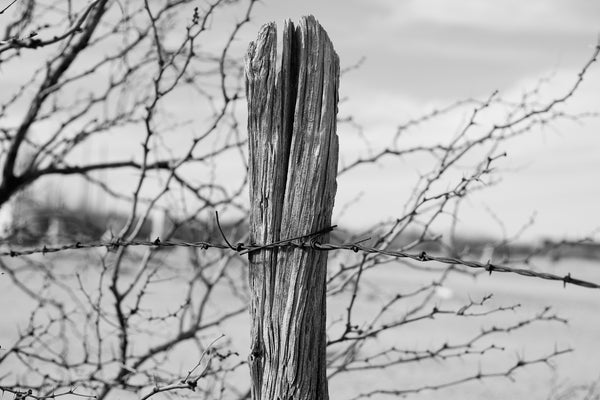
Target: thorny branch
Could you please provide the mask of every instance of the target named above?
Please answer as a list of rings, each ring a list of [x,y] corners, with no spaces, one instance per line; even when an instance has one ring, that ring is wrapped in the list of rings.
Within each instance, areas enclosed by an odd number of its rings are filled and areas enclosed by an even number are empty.
[[[541,364],[545,364],[550,365],[551,358],[570,352],[570,349],[562,350],[557,349],[552,354],[534,359],[518,359],[512,367],[505,371],[491,372],[485,372],[479,371],[472,375],[456,380],[438,384],[432,384],[413,389],[399,390],[390,390],[378,389],[358,395],[351,400],[356,400],[365,398],[369,398],[378,394],[402,398],[410,394],[414,394],[429,390],[434,391],[462,384],[471,381],[478,381],[484,379],[496,377],[504,377],[514,381],[513,375],[516,370],[528,365]]]

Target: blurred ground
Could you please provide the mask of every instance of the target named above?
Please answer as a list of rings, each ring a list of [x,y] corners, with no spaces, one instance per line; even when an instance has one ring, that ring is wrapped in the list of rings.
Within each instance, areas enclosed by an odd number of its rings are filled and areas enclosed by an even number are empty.
[[[429,400],[440,399],[548,399],[562,387],[591,383],[600,377],[600,317],[600,291],[568,286],[564,289],[560,283],[496,273],[491,276],[483,274],[475,278],[465,275],[452,275],[435,303],[442,309],[457,309],[470,299],[478,300],[487,293],[495,294],[489,307],[522,304],[518,311],[496,314],[482,319],[460,318],[450,315],[442,315],[438,318],[415,323],[378,338],[377,346],[395,345],[402,348],[426,349],[446,341],[451,343],[463,341],[478,333],[482,327],[503,326],[534,315],[550,305],[556,313],[569,321],[568,326],[554,322],[535,323],[510,334],[497,334],[488,342],[506,348],[481,357],[467,358],[450,361],[429,361],[406,365],[387,371],[379,370],[342,375],[330,381],[331,399],[346,399],[375,388],[410,388],[449,381],[457,377],[475,374],[479,369],[483,372],[499,372],[513,365],[519,356],[529,359],[547,355],[557,348],[573,347],[574,352],[555,358],[553,369],[541,364],[520,370],[514,376],[515,382],[500,378],[469,383],[437,392],[428,391],[409,397]],[[377,271],[367,271],[355,314],[357,322],[370,317],[390,294],[414,290],[431,282],[437,276],[395,263],[380,266]],[[31,303],[4,273],[0,278],[0,309],[3,317],[0,326],[0,345],[5,349],[25,325]],[[568,259],[555,263],[537,260],[537,267],[560,274],[570,272],[575,276],[600,283],[600,267],[597,262]],[[240,352],[240,361],[247,357],[249,346],[248,318],[246,314],[219,327],[229,338],[232,350]],[[168,280],[152,292],[151,298],[157,311],[175,308],[180,287],[176,280]],[[344,314],[346,303],[343,297],[330,300],[328,314],[329,320],[337,320]],[[63,252],[60,268],[70,265],[79,269],[86,261],[74,251],[66,256]],[[163,256],[170,266],[185,261],[185,254],[181,248]],[[181,350],[176,367],[184,371],[197,361]],[[232,301],[228,292],[224,291],[212,307],[225,307]],[[247,378],[243,374],[236,377],[241,387],[247,386]],[[81,272],[93,280],[92,270]],[[0,376],[7,372],[6,365],[0,372]],[[32,273],[31,280],[39,279]],[[4,262],[15,262],[11,258]]]

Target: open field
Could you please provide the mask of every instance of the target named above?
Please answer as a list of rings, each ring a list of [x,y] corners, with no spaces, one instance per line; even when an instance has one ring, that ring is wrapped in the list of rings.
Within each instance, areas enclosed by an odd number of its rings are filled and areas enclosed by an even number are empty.
[[[590,383],[600,378],[600,295],[597,291],[571,287],[563,289],[560,284],[512,275],[482,274],[475,279],[464,275],[451,276],[445,287],[451,291],[450,299],[438,298],[437,305],[441,308],[457,309],[471,298],[477,300],[487,294],[494,294],[492,306],[506,306],[518,303],[522,306],[515,312],[492,315],[483,319],[468,320],[450,315],[414,324],[399,331],[397,337],[385,338],[399,345],[427,348],[445,342],[459,342],[476,334],[481,327],[504,326],[537,313],[549,305],[555,313],[568,320],[568,326],[555,322],[539,322],[509,334],[498,334],[491,342],[507,350],[478,358],[439,362],[430,361],[387,372],[376,371],[372,376],[331,383],[333,398],[345,398],[341,394],[351,396],[353,392],[362,392],[375,386],[408,388],[446,382],[462,376],[476,374],[479,368],[484,373],[500,371],[515,364],[518,354],[527,359],[536,358],[551,353],[555,346],[559,348],[571,347],[575,351],[558,357],[553,364],[555,368],[551,369],[544,365],[531,366],[514,374],[516,383],[504,378],[495,378],[479,382],[473,382],[438,392],[427,391],[411,397],[423,399],[547,399],[556,387]],[[380,293],[392,292],[400,288],[411,289],[427,283],[433,278],[426,274],[396,265],[390,265],[379,270],[370,277],[373,289]],[[596,262],[571,259],[555,264],[545,263],[544,268],[559,274],[571,273],[596,281],[600,281],[600,265]],[[383,295],[373,297],[362,311],[367,315],[369,306],[382,302]],[[336,312],[331,309],[330,316]]]
[[[376,388],[411,388],[450,381],[460,377],[477,374],[478,369],[485,373],[500,372],[515,364],[518,355],[527,359],[537,358],[551,353],[556,348],[574,348],[573,352],[554,359],[552,369],[545,365],[530,366],[514,373],[515,383],[505,378],[495,378],[467,384],[437,392],[427,391],[409,397],[424,399],[548,399],[561,388],[594,382],[600,375],[600,292],[576,287],[563,287],[555,282],[495,273],[491,277],[485,274],[474,277],[463,274],[452,274],[432,304],[442,309],[458,309],[471,299],[477,300],[490,293],[495,296],[485,309],[521,304],[517,310],[476,318],[461,318],[454,315],[444,315],[405,326],[379,337],[373,346],[363,351],[375,351],[377,346],[393,346],[410,349],[427,349],[445,342],[456,343],[467,340],[478,333],[482,327],[505,326],[535,315],[548,306],[561,317],[569,320],[567,325],[556,322],[537,322],[509,334],[497,334],[479,345],[492,344],[505,348],[484,355],[451,360],[424,361],[386,370],[363,371],[340,375],[330,381],[331,399],[345,399]],[[398,263],[391,263],[366,272],[358,300],[354,321],[358,323],[369,318],[387,299],[397,293],[407,293],[430,283],[438,275],[428,272],[419,271]],[[0,278],[0,309],[3,317],[0,326],[0,346],[7,348],[27,322],[33,302],[3,274]],[[219,326],[212,334],[213,339],[220,332],[226,333],[231,350],[239,352],[239,361],[246,359],[249,347],[249,330],[247,313],[242,314]],[[175,309],[180,299],[182,280],[168,279],[154,287],[146,301],[146,307],[158,313]],[[570,272],[575,276],[596,282],[600,282],[600,266],[597,262],[568,259],[554,264],[538,259],[538,266],[559,274]],[[84,285],[93,286],[97,273],[89,263],[94,257],[86,258],[73,252],[54,259],[54,267],[64,272],[80,269]],[[216,311],[236,308],[239,303],[228,290],[221,290],[209,305]],[[167,279],[178,264],[185,268],[186,253],[179,250],[161,255],[168,268],[161,277]],[[339,321],[343,316],[348,297],[346,292],[330,301],[327,315],[330,321]],[[197,361],[196,353],[188,353],[182,348],[176,350],[177,357],[170,361],[170,367],[185,371]],[[246,369],[242,367],[231,379],[241,388],[247,387]],[[391,313],[402,313],[412,304],[406,301]],[[6,361],[0,370],[0,376],[12,371]],[[32,273],[30,283],[40,279]],[[336,260],[332,260],[329,268],[335,268]],[[207,332],[206,341],[211,340],[211,333]],[[7,263],[19,261],[7,259]]]

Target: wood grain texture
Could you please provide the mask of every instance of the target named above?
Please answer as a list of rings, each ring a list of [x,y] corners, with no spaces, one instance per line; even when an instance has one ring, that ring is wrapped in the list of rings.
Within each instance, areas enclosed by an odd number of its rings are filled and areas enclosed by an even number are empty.
[[[339,77],[339,60],[325,31],[313,17],[303,17],[297,27],[289,21],[284,24],[281,67],[277,69],[277,33],[275,24],[264,25],[255,41],[250,44],[246,60],[246,81],[248,108],[250,199],[251,204],[250,231],[252,243],[262,244],[316,232],[330,225],[336,189],[338,146],[336,129]],[[328,399],[325,350],[325,320],[326,314],[325,289],[327,253],[309,249],[277,248],[250,253],[250,286],[251,292],[252,346],[249,361],[252,379],[252,395],[254,400]]]

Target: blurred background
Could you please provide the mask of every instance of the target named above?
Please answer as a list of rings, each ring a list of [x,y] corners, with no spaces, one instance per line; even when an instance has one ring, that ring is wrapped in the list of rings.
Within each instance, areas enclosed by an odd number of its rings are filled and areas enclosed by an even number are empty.
[[[254,8],[251,20],[240,29],[229,50],[233,58],[241,62],[248,42],[254,38],[261,25],[270,21],[298,20],[302,15],[314,14],[327,30],[341,59],[341,67],[347,69],[341,80],[340,119],[352,121],[340,124],[341,164],[348,163],[359,155],[372,155],[389,146],[400,126],[427,113],[447,107],[458,101],[485,100],[496,90],[507,101],[519,102],[525,93],[533,92],[531,102],[553,99],[567,93],[590,56],[597,42],[600,5],[582,1],[535,1],[526,3],[405,1],[343,2],[259,2]],[[597,207],[600,188],[595,183],[600,165],[597,110],[599,78],[597,73],[591,73],[562,110],[581,117],[557,118],[551,123],[532,127],[528,133],[502,142],[497,151],[508,155],[494,164],[497,173],[486,189],[473,194],[462,206],[469,210],[460,215],[461,233],[497,238],[518,233],[525,224],[529,227],[520,235],[524,240],[551,239],[574,239],[594,235],[598,230]],[[425,153],[400,159],[386,158],[339,178],[336,215],[359,195],[362,200],[347,209],[348,217],[336,220],[340,225],[354,229],[370,227],[377,220],[399,218],[417,180],[434,161]],[[403,147],[444,142],[460,131],[470,116],[472,105],[467,104],[405,130],[398,143]],[[138,157],[141,133],[116,129],[107,135],[114,139],[87,140],[70,154],[76,162]],[[68,196],[52,181],[41,196],[76,207],[128,210],[96,186],[82,183],[71,185]],[[7,99],[39,65],[39,51],[23,51],[27,61],[20,63],[3,63],[2,98]],[[201,98],[194,105],[183,90],[172,94],[166,106],[174,117],[206,122],[212,115]],[[210,17],[207,43],[201,43],[206,51],[218,49],[227,41],[229,24],[242,18],[241,8]],[[166,145],[173,154],[186,152],[193,128],[178,127],[170,130]],[[116,177],[103,170],[96,175],[121,191],[131,186],[136,176],[121,170]],[[227,160],[215,173],[225,181],[239,179],[245,166]],[[485,127],[502,120],[508,109],[499,107],[482,114],[477,122]],[[12,111],[1,116],[9,124],[19,122],[20,114]],[[234,111],[243,124],[246,110],[241,106]],[[86,85],[101,85],[101,80],[93,80]]]

